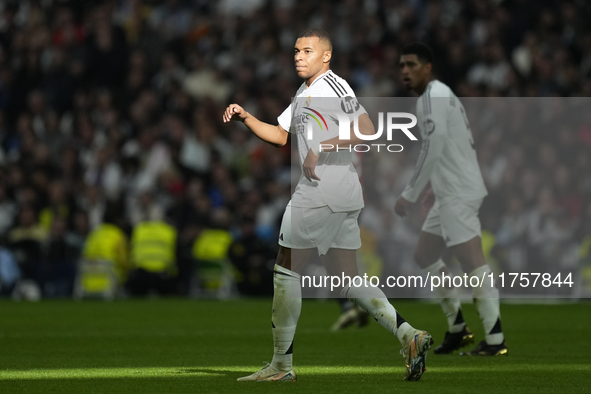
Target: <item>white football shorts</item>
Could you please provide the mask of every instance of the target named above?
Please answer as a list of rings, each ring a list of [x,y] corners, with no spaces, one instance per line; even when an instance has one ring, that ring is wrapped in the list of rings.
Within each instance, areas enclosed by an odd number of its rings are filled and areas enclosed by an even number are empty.
[[[437,235],[443,238],[447,247],[464,243],[477,236],[481,236],[481,225],[478,214],[483,199],[464,201],[458,198],[455,198],[440,204],[437,200],[430,210],[422,227],[422,231]]]
[[[318,255],[325,255],[330,248],[357,250],[361,247],[360,230],[358,224],[358,217],[361,209],[349,212],[334,212],[327,206],[312,208],[293,207],[289,203],[285,210],[280,228],[279,245],[293,249],[307,249],[318,248]]]

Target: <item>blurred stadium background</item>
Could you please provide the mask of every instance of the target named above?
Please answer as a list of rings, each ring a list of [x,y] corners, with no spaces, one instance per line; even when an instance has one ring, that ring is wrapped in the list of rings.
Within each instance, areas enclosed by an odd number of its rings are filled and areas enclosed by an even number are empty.
[[[366,1],[224,0],[129,0],[111,1],[7,0],[0,2],[0,272],[3,296],[38,298],[82,296],[93,292],[114,298],[122,285],[129,294],[159,293],[203,297],[258,296],[272,294],[271,267],[275,257],[278,226],[290,192],[290,149],[275,149],[257,140],[240,124],[222,125],[221,112],[229,102],[237,102],[263,120],[274,123],[300,84],[292,68],[292,47],[298,33],[308,27],[326,28],[334,36],[333,70],[350,82],[358,96],[406,96],[398,76],[399,47],[413,40],[423,40],[434,49],[437,75],[461,97],[500,97],[591,96],[591,5],[588,1],[516,0],[370,0]],[[481,166],[490,194],[481,211],[487,246],[487,256],[499,264],[550,267],[565,266],[582,273],[589,262],[591,237],[591,128],[588,124],[540,136],[531,128],[518,135],[480,134],[476,141]],[[393,204],[382,207],[379,226],[366,226],[385,267],[412,267],[412,252],[421,220],[405,223],[394,219]],[[400,194],[407,173],[413,168],[417,152],[400,155],[386,197]]]
[[[271,354],[270,301],[247,298],[271,296],[278,226],[290,195],[291,167],[290,147],[275,149],[257,140],[241,124],[222,125],[221,114],[227,103],[237,102],[264,121],[274,123],[300,84],[293,70],[292,46],[298,33],[309,27],[325,28],[334,38],[333,70],[350,83],[360,97],[407,97],[398,77],[399,47],[414,40],[424,40],[435,52],[437,74],[461,97],[591,97],[591,2],[584,0],[217,0],[69,0],[0,0],[0,294],[0,381],[0,392],[241,392],[277,392],[273,386],[236,387],[235,378],[259,368],[258,362]],[[305,301],[297,336],[299,383],[287,390],[334,392],[384,391],[384,387],[433,393],[585,391],[589,386],[589,302],[558,305],[503,305],[503,320],[510,356],[480,360],[430,356],[429,372],[419,385],[402,385],[403,366],[397,350],[383,351],[390,338],[378,325],[331,334],[328,329],[340,312],[336,303]],[[481,210],[485,251],[490,263],[502,268],[575,272],[580,291],[569,296],[584,296],[591,280],[591,121],[540,135],[533,126],[518,133],[483,131],[472,118],[481,168],[490,194]],[[388,274],[418,272],[411,259],[422,216],[418,207],[410,220],[396,220],[392,204],[413,168],[419,148],[400,154],[385,174],[387,187],[368,190],[365,199],[386,201],[363,212],[364,260]],[[431,331],[440,342],[446,326],[436,304],[396,300],[396,305],[406,318]],[[134,299],[117,302],[70,302],[69,298],[116,298],[131,295],[151,297],[149,302]],[[477,337],[482,337],[473,307],[464,311]],[[39,303],[14,303],[10,299],[45,300]],[[171,295],[175,298],[154,300],[152,294]],[[204,298],[237,298],[221,302]]]

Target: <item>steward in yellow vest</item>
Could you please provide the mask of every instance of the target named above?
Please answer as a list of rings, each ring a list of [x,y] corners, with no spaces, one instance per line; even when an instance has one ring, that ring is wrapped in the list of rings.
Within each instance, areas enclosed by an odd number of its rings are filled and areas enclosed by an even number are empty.
[[[129,267],[128,248],[126,235],[120,228],[113,224],[104,222],[89,234],[84,247],[83,254],[84,259],[91,261],[106,261],[113,264],[113,269],[121,284],[125,281]]]
[[[138,223],[133,229],[132,240],[132,260],[134,268],[139,268],[147,271],[160,273],[167,272],[172,275],[176,275],[176,250],[177,232],[172,226],[162,221],[147,221]]]
[[[139,222],[133,229],[131,244],[131,251],[133,271],[128,284],[132,295],[145,295],[151,290],[161,294],[170,294],[174,289],[174,278],[177,274],[176,254],[177,248],[177,232],[175,228],[161,220]]]

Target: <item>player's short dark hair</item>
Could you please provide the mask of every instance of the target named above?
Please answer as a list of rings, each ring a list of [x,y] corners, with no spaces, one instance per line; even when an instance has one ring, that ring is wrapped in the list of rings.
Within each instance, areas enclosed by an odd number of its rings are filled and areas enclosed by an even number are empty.
[[[412,54],[416,55],[419,61],[426,64],[429,63],[433,64],[433,53],[431,49],[426,44],[419,42],[415,42],[406,45],[402,48],[401,55],[412,55]]]
[[[332,41],[328,32],[322,29],[318,29],[312,28],[311,29],[307,29],[300,33],[298,37],[298,38],[311,37],[317,37],[320,39],[319,40],[327,42],[329,46],[330,50],[332,50],[333,44],[332,46]]]

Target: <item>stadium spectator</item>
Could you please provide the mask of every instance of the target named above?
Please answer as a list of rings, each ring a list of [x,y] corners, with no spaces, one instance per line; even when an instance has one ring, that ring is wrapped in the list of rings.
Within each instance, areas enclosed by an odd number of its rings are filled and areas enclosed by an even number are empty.
[[[0,237],[6,236],[8,231],[12,225],[17,212],[16,204],[12,201],[6,193],[6,189],[4,185],[0,183]],[[3,171],[2,176],[6,175]]]
[[[5,238],[0,236],[0,295],[6,296],[10,295],[16,284],[20,278],[20,272],[17,261],[10,250],[6,246]]]
[[[14,253],[16,257],[22,274],[22,278],[34,281],[39,285],[42,280],[40,276],[43,259],[43,245],[48,236],[48,231],[37,221],[37,212],[32,206],[26,205],[20,211],[16,227],[9,232],[9,240],[10,248]]]
[[[110,204],[106,209],[102,223],[97,226],[87,237],[83,251],[83,257],[82,264],[107,263],[110,271],[117,282],[108,284],[110,288],[122,286],[125,282],[130,268],[128,239],[122,229],[120,224],[122,220],[120,211],[114,204]],[[85,279],[83,275],[81,280],[84,287]]]
[[[231,219],[230,212],[225,208],[221,207],[213,210],[211,218],[211,227],[203,229],[196,238],[192,250],[192,255],[196,264],[197,276],[200,281],[200,286],[209,294],[217,294],[222,297],[227,297],[233,292],[235,279],[232,270],[228,256],[230,246],[233,239],[232,234],[228,231]]]
[[[255,229],[255,220],[251,217],[242,218],[239,228],[239,236],[230,244],[228,256],[231,262],[240,274],[237,283],[238,289],[241,294],[252,296],[273,296],[273,268],[275,260],[275,251],[267,244],[257,237]]]
[[[149,215],[134,226],[131,239],[131,268],[127,285],[132,295],[139,296],[144,296],[152,292],[162,295],[171,295],[175,290],[175,278],[178,272],[176,264],[177,258],[177,230],[162,219],[164,215],[161,209],[153,209]]]
[[[528,215],[522,199],[518,195],[514,195],[509,198],[505,208],[505,212],[500,219],[500,221],[496,235],[496,243],[498,247],[503,249],[500,257],[501,268],[509,272],[526,272],[527,268],[527,258],[525,245],[528,222]]]
[[[55,181],[49,185],[48,196],[48,204],[40,213],[40,222],[43,227],[48,230],[52,227],[53,221],[58,217],[65,220],[69,219],[71,207],[66,199],[66,192],[64,187],[60,182]]]
[[[81,253],[77,248],[72,239],[68,236],[66,220],[59,216],[52,220],[47,243],[44,247],[44,259],[42,271],[42,292],[44,297],[71,297],[73,290],[76,271],[76,265]]]
[[[555,195],[551,190],[546,188],[541,190],[538,199],[538,203],[531,211],[528,220],[528,260],[529,264],[528,269],[529,272],[554,272],[559,270],[563,250],[569,241],[573,237],[575,228],[574,223],[570,220],[567,212],[557,206]]]

